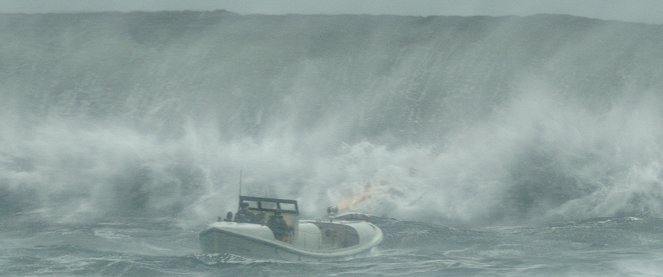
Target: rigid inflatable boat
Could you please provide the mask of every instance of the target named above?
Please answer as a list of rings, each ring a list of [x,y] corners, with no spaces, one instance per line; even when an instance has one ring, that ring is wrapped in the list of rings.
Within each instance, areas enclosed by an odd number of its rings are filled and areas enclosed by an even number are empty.
[[[296,200],[240,196],[240,208],[233,219],[229,211],[227,218],[210,224],[200,235],[201,248],[204,253],[223,253],[255,258],[296,260],[309,259],[317,260],[328,259],[335,259],[352,256],[366,252],[378,245],[383,240],[383,233],[378,227],[371,223],[361,220],[342,220],[331,217],[326,220],[298,220],[299,212]]]

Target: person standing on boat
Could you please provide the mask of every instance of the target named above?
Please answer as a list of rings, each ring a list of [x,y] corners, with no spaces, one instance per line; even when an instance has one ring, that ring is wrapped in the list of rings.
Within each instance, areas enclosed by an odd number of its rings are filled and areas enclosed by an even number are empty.
[[[280,212],[276,211],[269,219],[267,222],[267,226],[271,229],[274,234],[275,238],[279,240],[288,242],[290,240],[289,235],[287,223],[283,217]]]
[[[235,216],[235,221],[239,223],[241,223],[252,222],[253,220],[254,215],[249,210],[249,203],[243,202],[240,205],[240,209]]]

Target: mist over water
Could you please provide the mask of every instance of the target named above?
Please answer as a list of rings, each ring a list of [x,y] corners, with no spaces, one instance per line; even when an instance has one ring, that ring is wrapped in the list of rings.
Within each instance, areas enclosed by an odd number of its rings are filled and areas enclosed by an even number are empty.
[[[482,225],[537,222],[619,216],[660,217],[663,212],[662,176],[663,106],[663,27],[550,15],[518,17],[281,16],[245,16],[220,11],[200,12],[0,15],[0,177],[0,217],[33,216],[55,222],[93,222],[109,218],[155,217],[176,218],[186,225],[203,224],[236,207],[238,172],[244,170],[244,194],[298,199],[305,215],[314,216],[350,195],[366,196],[351,207],[364,212],[411,220]]]

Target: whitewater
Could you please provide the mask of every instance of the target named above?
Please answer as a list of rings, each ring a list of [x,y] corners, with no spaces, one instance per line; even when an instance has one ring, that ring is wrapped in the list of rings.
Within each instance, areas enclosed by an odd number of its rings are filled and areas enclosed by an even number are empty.
[[[555,15],[489,17],[330,15],[241,15],[225,11],[183,12],[0,14],[0,275],[13,276],[285,276],[497,276],[653,276],[663,274],[663,124],[663,26]],[[330,204],[375,215],[386,240],[370,254],[341,261],[293,262],[201,253],[197,234],[210,222],[237,208],[239,170],[243,170],[243,195],[298,199],[304,218],[322,217]]]

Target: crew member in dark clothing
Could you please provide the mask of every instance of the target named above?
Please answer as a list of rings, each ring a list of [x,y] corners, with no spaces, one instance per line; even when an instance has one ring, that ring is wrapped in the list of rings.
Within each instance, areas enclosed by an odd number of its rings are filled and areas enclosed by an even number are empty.
[[[268,219],[267,226],[271,229],[274,234],[275,238],[282,241],[289,242],[291,238],[290,237],[290,233],[286,222],[280,212],[276,212]]]
[[[233,218],[233,214],[230,210],[228,213],[227,211],[226,218],[225,217],[224,221],[229,222],[231,222]]]
[[[247,223],[253,222],[253,217],[254,217],[253,213],[248,210],[249,204],[249,203],[244,202],[240,204],[240,210],[236,213],[235,217],[235,221],[239,223],[244,223],[249,222]]]

